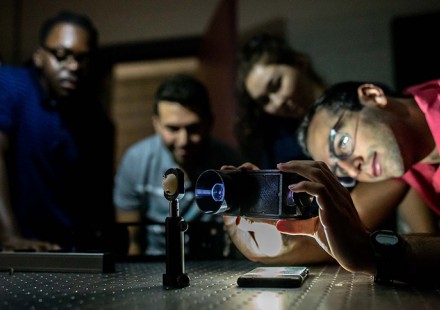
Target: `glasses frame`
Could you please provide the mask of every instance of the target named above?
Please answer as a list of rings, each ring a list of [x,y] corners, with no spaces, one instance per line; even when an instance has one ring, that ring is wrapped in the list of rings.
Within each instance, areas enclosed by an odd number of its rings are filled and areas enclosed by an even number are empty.
[[[79,64],[80,65],[81,65],[87,61],[88,61],[91,55],[91,52],[77,53],[75,53],[68,49],[64,48],[51,48],[47,46],[43,45],[42,48],[51,55],[55,58],[60,65],[64,65],[73,60]]]
[[[334,162],[334,164],[331,168],[332,171],[337,178],[344,187],[352,187],[356,184],[356,180],[350,176],[348,174],[345,170],[338,165],[338,160],[346,160],[352,156],[354,152],[356,145],[356,141],[357,133],[359,125],[360,117],[358,112],[357,116],[355,130],[353,136],[348,133],[344,132],[340,132],[336,129],[340,126],[339,125],[344,117],[346,111],[343,112],[333,127],[331,128],[329,136],[329,150],[330,156]],[[350,139],[352,147],[350,151],[343,155],[337,155],[335,149],[335,139],[339,133],[343,139],[347,138]],[[344,176],[338,176],[338,170],[343,172]]]

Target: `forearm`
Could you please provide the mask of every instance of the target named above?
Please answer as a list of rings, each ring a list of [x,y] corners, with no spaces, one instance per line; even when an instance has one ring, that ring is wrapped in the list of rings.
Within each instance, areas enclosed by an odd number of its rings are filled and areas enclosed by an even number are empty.
[[[10,239],[15,238],[19,238],[22,237],[16,224],[15,218],[12,213],[9,203],[5,201],[4,197],[0,197],[0,242]]]
[[[391,179],[373,183],[358,183],[351,193],[352,198],[357,211],[365,227],[371,231],[378,229],[395,211],[407,192],[408,188],[407,184],[397,179]]]
[[[7,149],[8,143],[7,137],[0,131],[0,240],[3,240],[16,237],[20,237],[19,231],[17,227],[15,217],[13,213],[10,201],[9,185],[6,167],[5,158],[5,154]]]
[[[273,257],[265,257],[260,259],[259,261],[265,264],[274,265],[308,265],[329,262],[334,262],[334,259],[323,250],[313,238],[306,236],[297,235],[297,236],[282,234],[283,242],[283,247],[280,255]]]
[[[245,229],[240,229],[234,220],[228,219],[225,222],[225,227],[231,239],[235,245],[245,257],[252,261],[270,265],[288,265],[311,264],[334,261],[318,244],[313,238],[306,236],[295,236],[284,234],[277,232],[275,227],[272,227],[272,233],[269,226],[265,230],[258,233],[259,227],[254,227],[258,224],[254,223],[251,229],[256,231],[249,231]],[[242,228],[245,225],[239,224]]]
[[[141,230],[141,217],[140,212],[136,211],[124,211],[118,209],[116,213],[116,219],[118,223],[125,224],[127,225],[128,237],[129,237],[128,254],[131,255],[139,255],[142,253],[141,238],[142,235]]]
[[[407,235],[402,237],[408,242],[408,248],[406,258],[406,263],[407,267],[401,270],[402,277],[410,282],[425,284],[438,284],[440,281],[440,264],[439,260],[440,254],[440,237],[435,235],[423,234],[416,234],[412,235]]]
[[[439,229],[437,221],[437,217],[433,211],[427,206],[423,200],[415,190],[412,187],[408,192],[408,193],[400,204],[398,208],[398,212],[402,221],[407,225],[409,233],[438,233]]]

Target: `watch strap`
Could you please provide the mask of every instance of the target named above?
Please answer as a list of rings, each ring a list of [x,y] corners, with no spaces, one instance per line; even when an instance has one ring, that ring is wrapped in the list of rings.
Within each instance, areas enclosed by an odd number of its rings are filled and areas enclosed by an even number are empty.
[[[407,266],[406,259],[407,243],[400,235],[392,231],[386,230],[381,230],[375,232],[370,235],[370,239],[375,255],[377,272],[374,278],[374,282],[381,284],[392,284],[395,280],[400,281],[404,281],[405,274]],[[390,239],[397,240],[396,244],[389,244],[380,242],[384,239]]]

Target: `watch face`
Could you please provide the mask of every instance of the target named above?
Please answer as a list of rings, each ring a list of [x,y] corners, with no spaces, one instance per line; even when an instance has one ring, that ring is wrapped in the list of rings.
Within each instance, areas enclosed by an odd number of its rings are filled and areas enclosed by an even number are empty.
[[[397,236],[395,235],[379,233],[375,237],[377,242],[382,245],[392,246],[398,244],[399,240]]]

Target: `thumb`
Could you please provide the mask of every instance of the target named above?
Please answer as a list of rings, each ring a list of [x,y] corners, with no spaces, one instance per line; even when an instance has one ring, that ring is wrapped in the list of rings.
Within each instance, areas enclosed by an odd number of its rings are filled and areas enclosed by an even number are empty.
[[[308,235],[313,236],[315,232],[316,228],[317,221],[319,221],[319,217],[308,218],[310,219],[298,220],[279,220],[276,225],[279,232],[288,234],[297,235]]]

